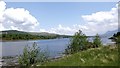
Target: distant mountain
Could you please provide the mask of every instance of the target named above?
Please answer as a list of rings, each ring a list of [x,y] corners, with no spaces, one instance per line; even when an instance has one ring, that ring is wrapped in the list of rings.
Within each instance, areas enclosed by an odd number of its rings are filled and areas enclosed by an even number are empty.
[[[114,36],[112,35],[118,32],[120,32],[120,27],[119,29],[112,31],[108,31],[104,34],[100,35],[103,37],[109,37]]]

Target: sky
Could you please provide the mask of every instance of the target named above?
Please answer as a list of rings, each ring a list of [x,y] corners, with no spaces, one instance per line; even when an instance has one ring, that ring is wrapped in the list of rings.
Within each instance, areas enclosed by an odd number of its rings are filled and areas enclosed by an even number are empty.
[[[0,30],[16,30],[34,32],[44,32],[55,33],[60,34],[73,35],[76,31],[81,30],[87,35],[94,35],[98,33],[99,34],[103,34],[108,31],[116,30],[118,28],[117,13],[118,8],[117,7],[117,3],[115,2],[8,2],[0,1],[0,20],[1,28]]]

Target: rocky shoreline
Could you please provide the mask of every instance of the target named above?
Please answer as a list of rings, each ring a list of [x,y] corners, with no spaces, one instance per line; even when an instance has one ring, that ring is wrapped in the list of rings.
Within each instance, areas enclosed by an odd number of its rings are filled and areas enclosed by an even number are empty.
[[[18,56],[5,56],[1,59],[0,60],[0,66],[15,66],[19,65],[18,60]],[[58,56],[51,58],[48,59],[51,61],[52,61],[56,60],[65,56],[66,55],[61,55],[63,56]]]
[[[18,56],[10,57],[12,56],[7,56],[3,57],[0,61],[1,65],[4,66],[14,66],[19,64],[18,61]]]

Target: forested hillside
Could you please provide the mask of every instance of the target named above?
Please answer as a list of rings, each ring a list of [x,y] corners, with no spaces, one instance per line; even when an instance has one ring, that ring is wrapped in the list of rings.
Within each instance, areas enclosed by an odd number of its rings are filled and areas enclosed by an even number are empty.
[[[42,33],[32,32],[26,32],[14,30],[9,30],[7,31],[1,31],[0,34],[0,38],[2,38],[2,40],[28,40],[35,39],[33,40],[38,39],[49,39],[62,38],[67,38],[71,36],[63,35],[62,35],[50,33],[40,32]]]

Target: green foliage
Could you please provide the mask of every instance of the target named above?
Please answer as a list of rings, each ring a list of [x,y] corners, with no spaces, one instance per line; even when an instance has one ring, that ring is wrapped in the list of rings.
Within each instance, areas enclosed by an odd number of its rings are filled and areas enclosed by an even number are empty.
[[[87,49],[87,45],[88,41],[86,35],[82,33],[83,32],[79,30],[79,32],[76,32],[74,36],[73,36],[69,45],[67,48],[66,50],[65,48],[65,53],[68,54],[72,54],[80,51],[85,50]]]
[[[24,40],[37,39],[53,39],[58,37],[56,36],[41,36],[37,35],[25,34],[15,34],[11,33],[13,34],[2,34],[0,38],[2,38],[2,40]]]
[[[29,40],[33,39],[31,40],[42,39],[49,39],[62,38],[68,38],[72,36],[60,35],[52,35],[54,36],[50,35],[44,35],[46,36],[42,35],[38,35],[24,34],[19,34],[15,33],[17,34],[12,33],[10,34],[0,34],[0,39],[5,40]]]
[[[38,48],[36,43],[35,43],[31,46],[33,47],[30,47],[26,46],[23,51],[23,53],[20,57],[19,55],[19,59],[17,60],[19,60],[19,64],[22,65],[28,66],[32,64],[34,64],[38,62],[43,63],[47,61],[48,60],[48,56],[43,52],[41,52],[39,46]]]
[[[111,41],[114,41],[116,44],[118,48],[119,55],[118,55],[120,58],[120,32],[117,32],[117,33],[113,35],[113,37],[109,38],[113,40]],[[120,59],[118,59],[119,61],[119,66],[120,64]]]
[[[79,30],[79,31],[75,33],[75,34],[71,39],[70,44],[68,46],[65,50],[65,54],[71,54],[81,51],[86,50],[90,48],[95,48],[103,45],[102,44],[102,43],[100,38],[98,34],[96,35],[93,41],[94,42],[89,42],[86,35],[82,33],[83,32]]]
[[[119,44],[120,46],[120,32],[117,32],[117,33],[113,35],[113,37],[109,38],[116,42],[116,44]]]
[[[102,46],[102,43],[100,38],[98,34],[97,34],[94,39],[93,42],[94,48],[101,46]]]
[[[34,32],[26,32],[14,30],[9,30],[7,31],[0,31],[0,39],[5,40],[29,40],[33,39],[31,40],[42,39],[49,39],[62,38],[68,38],[72,36],[67,35],[61,35],[49,33],[40,32],[42,33]]]

